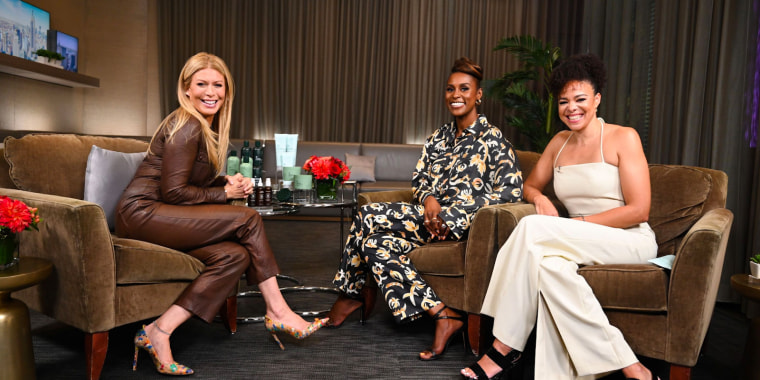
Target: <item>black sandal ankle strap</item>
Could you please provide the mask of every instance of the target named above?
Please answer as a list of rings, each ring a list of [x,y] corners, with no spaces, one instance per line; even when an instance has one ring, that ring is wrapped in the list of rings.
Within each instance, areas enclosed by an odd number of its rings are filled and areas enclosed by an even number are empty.
[[[434,320],[450,319],[457,320],[461,322],[465,322],[465,319],[463,315],[455,316],[441,315],[442,312],[447,309],[451,309],[446,305],[443,306],[445,307],[443,307],[431,317]]]

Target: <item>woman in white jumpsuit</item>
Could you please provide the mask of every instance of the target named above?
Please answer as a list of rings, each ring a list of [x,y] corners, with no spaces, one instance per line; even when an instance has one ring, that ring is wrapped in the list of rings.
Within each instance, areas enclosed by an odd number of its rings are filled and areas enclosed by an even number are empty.
[[[621,369],[627,378],[650,380],[653,374],[640,363],[618,329],[610,325],[591,288],[577,272],[579,265],[619,263],[642,263],[657,256],[655,235],[647,223],[651,198],[648,166],[639,136],[634,129],[606,123],[596,115],[606,77],[603,63],[593,55],[571,56],[554,70],[550,82],[551,90],[558,102],[558,115],[569,130],[559,132],[550,142],[524,185],[524,199],[536,206],[537,214],[523,218],[499,252],[481,312],[494,318],[494,345],[478,362],[460,371],[465,378],[492,379],[512,368],[518,361],[532,329],[536,328],[535,379],[569,379],[604,374]],[[556,208],[541,191],[552,178],[557,197],[568,210],[570,218],[560,218]]]

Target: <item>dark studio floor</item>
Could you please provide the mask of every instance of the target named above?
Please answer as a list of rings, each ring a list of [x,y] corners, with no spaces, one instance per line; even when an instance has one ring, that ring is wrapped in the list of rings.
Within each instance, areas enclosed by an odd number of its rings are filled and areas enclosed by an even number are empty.
[[[281,337],[286,350],[282,352],[261,323],[241,324],[233,336],[219,322],[208,325],[194,318],[179,328],[172,337],[173,352],[176,360],[195,369],[194,379],[418,379],[461,379],[458,370],[476,359],[464,348],[460,337],[454,340],[443,358],[432,363],[417,360],[417,353],[432,341],[433,325],[425,318],[406,325],[397,325],[379,298],[375,311],[364,326],[358,323],[358,312],[351,316],[341,328],[321,330],[306,340],[298,341],[289,337]],[[269,219],[266,223],[269,238],[283,272],[301,279],[305,285],[329,286],[338,263],[338,222],[275,221]],[[736,304],[718,304],[715,309],[701,358],[691,374],[694,380],[740,379],[740,362],[749,323]],[[84,375],[83,333],[32,311],[32,329],[37,379],[82,379]],[[166,378],[155,371],[147,354],[141,351],[137,372],[132,371],[133,337],[141,324],[137,323],[115,328],[110,334],[108,352],[101,379],[138,379]],[[328,309],[335,298],[335,294],[296,293],[285,295],[294,310]],[[244,298],[239,303],[239,315],[257,315],[263,311],[261,298]],[[663,380],[667,378],[667,366],[660,362],[642,358],[643,362],[658,373]],[[622,375],[614,374],[606,379],[622,379]],[[530,377],[527,370],[524,377]]]

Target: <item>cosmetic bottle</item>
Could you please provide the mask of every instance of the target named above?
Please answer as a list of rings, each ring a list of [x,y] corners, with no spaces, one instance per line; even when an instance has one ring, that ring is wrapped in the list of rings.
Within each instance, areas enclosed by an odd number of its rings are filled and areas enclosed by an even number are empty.
[[[253,156],[255,160],[257,158],[263,160],[263,148],[260,140],[256,140],[254,144],[253,152]]]
[[[233,150],[232,150],[229,155],[227,161],[227,175],[231,176],[237,174],[240,170],[240,159],[237,155],[237,151]]]
[[[256,199],[255,204],[256,202],[256,206],[260,206],[264,205],[264,186],[260,178],[257,178],[257,185],[254,190],[254,192]]]
[[[253,167],[249,157],[247,156],[243,156],[242,160],[244,160],[240,164],[240,172],[244,177],[249,178],[253,178]]]
[[[244,140],[243,146],[241,149],[241,160],[244,160],[245,157],[248,157],[251,163],[253,163],[252,148],[251,148],[248,140]]]
[[[254,144],[252,159],[254,177],[263,178],[263,149],[261,145],[261,141],[256,140]]]
[[[264,186],[263,197],[263,205],[266,206],[270,206],[272,203],[272,190],[271,179],[266,177],[266,181]]]

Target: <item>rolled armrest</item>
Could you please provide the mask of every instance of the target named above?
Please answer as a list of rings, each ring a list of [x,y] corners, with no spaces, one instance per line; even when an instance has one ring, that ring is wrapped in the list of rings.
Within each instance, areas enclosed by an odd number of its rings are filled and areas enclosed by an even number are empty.
[[[496,258],[500,248],[506,241],[520,220],[525,216],[535,214],[535,205],[519,202],[482,207],[475,215],[470,229],[465,256],[465,311],[472,313],[479,313],[488,287]]]
[[[33,256],[50,260],[54,266],[53,274],[40,285],[13,294],[25,301],[28,306],[58,320],[87,332],[102,331],[111,327],[114,319],[115,284],[115,260],[112,240],[103,209],[97,204],[77,199],[5,188],[0,188],[0,194],[22,201],[31,207],[37,207],[42,221],[39,226],[39,231],[25,231],[20,234],[20,257]],[[90,315],[98,315],[98,321],[111,320],[111,326],[89,326]]]
[[[359,194],[358,201],[359,206],[371,203],[386,202],[412,202],[413,198],[413,192],[411,188],[406,190],[381,191],[375,192],[364,192]]]
[[[667,350],[670,357],[665,360],[684,366],[694,366],[697,361],[686,363],[680,358],[697,358],[699,350],[705,337],[716,299],[730,230],[733,220],[733,213],[724,207],[709,211],[695,223],[683,238],[677,251],[670,277],[668,300],[669,326],[667,330],[670,335],[667,339],[672,344]]]

